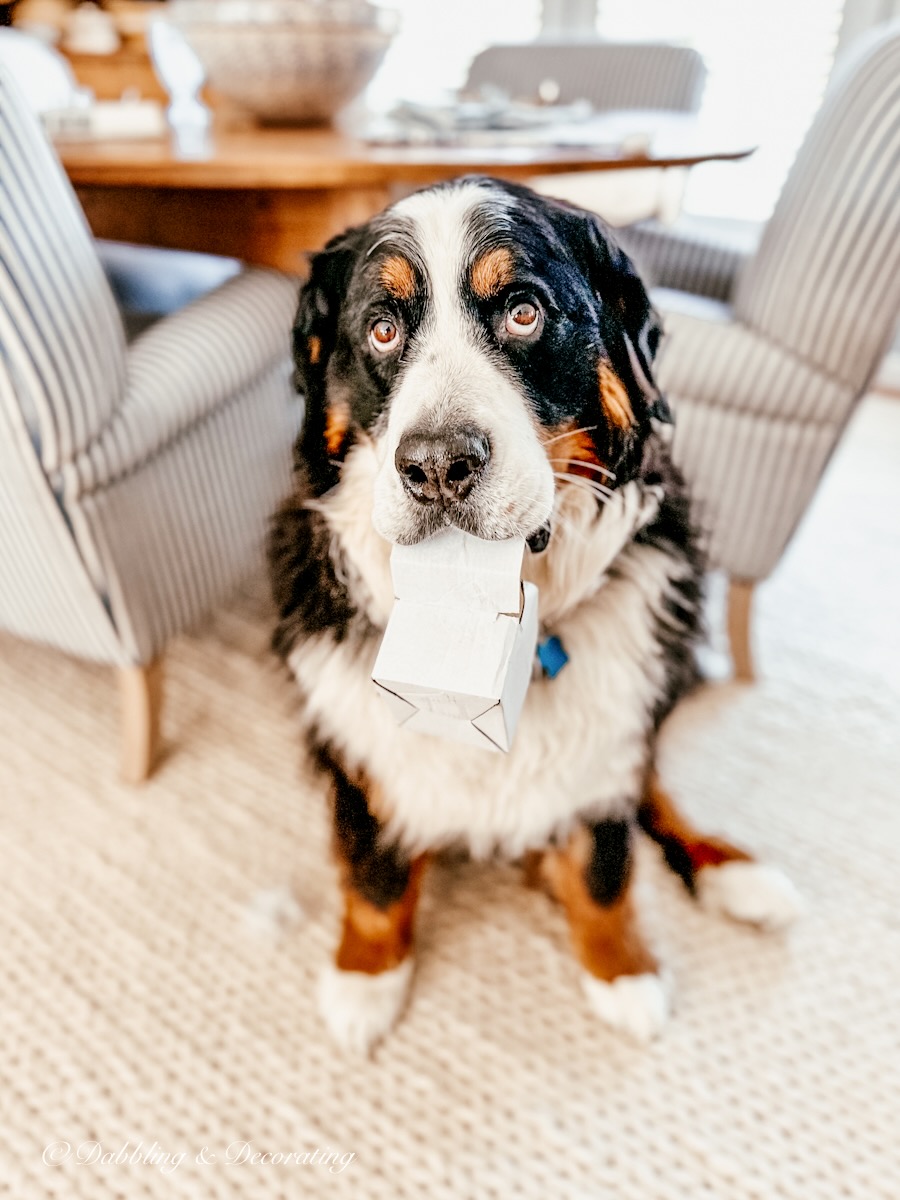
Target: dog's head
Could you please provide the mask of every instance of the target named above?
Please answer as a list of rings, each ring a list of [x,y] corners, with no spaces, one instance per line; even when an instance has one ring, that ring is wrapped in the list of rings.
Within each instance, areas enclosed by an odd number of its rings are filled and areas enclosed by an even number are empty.
[[[635,476],[652,419],[668,421],[669,413],[651,374],[660,329],[644,288],[631,263],[596,217],[515,186],[479,177],[431,188],[406,198],[369,223],[335,239],[313,260],[293,331],[297,381],[308,401],[301,453],[314,492],[322,493],[338,480],[338,463],[356,441],[370,440],[378,462],[373,499],[374,526],[387,541],[414,544],[449,522],[488,540],[524,535],[537,550],[545,541],[559,480],[580,476],[584,487],[614,487]]]

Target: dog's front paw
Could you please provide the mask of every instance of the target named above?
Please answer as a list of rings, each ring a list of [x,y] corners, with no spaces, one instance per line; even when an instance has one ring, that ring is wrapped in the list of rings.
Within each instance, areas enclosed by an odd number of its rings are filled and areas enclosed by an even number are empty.
[[[411,955],[397,967],[375,974],[342,970],[331,964],[322,973],[319,984],[318,1001],[321,1014],[334,1041],[343,1049],[362,1055],[368,1055],[376,1043],[393,1027],[405,1004],[413,971],[413,959]]]
[[[646,1044],[658,1037],[666,1024],[670,1007],[668,989],[663,979],[657,974],[622,975],[608,982],[586,973],[582,976],[583,988],[592,1010],[601,1021],[618,1031],[625,1033],[640,1043]]]
[[[697,896],[703,907],[711,911],[724,913],[734,919],[772,930],[783,928],[793,922],[802,912],[804,907],[802,898],[792,882],[777,868],[753,861],[730,861],[717,866],[707,866],[700,871],[697,878]]]

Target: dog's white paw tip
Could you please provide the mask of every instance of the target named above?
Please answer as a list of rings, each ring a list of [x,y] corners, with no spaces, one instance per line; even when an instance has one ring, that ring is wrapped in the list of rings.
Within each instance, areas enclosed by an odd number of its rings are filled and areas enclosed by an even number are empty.
[[[343,1049],[364,1056],[369,1054],[377,1042],[393,1027],[405,1004],[412,976],[413,960],[411,956],[395,968],[376,974],[342,970],[331,964],[323,970],[319,983],[318,998],[320,1012],[334,1041]]]
[[[702,906],[709,910],[723,913],[736,920],[757,925],[770,930],[785,928],[803,913],[805,906],[802,897],[788,877],[777,868],[765,864],[749,861],[732,861],[716,866],[704,867],[697,876],[697,894]]]
[[[627,1034],[640,1043],[647,1044],[660,1035],[667,1021],[670,1008],[668,990],[663,979],[657,974],[646,973],[637,975],[622,975],[608,982],[587,974],[582,977],[583,988],[591,1008],[598,1018],[613,1029]]]

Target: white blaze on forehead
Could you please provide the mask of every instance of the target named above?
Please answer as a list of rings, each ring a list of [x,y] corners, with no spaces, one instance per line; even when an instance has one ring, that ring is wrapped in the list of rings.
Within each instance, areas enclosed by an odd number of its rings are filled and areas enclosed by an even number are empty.
[[[427,280],[428,297],[424,315],[390,404],[387,428],[378,448],[381,466],[375,487],[375,525],[388,540],[414,540],[422,517],[416,502],[405,494],[394,466],[394,453],[406,432],[472,426],[487,435],[491,445],[491,465],[466,507],[482,537],[506,537],[531,534],[550,514],[554,484],[527,395],[513,372],[504,370],[491,351],[486,334],[465,302],[463,287],[472,262],[497,231],[512,230],[510,196],[489,186],[468,183],[418,193],[400,202],[391,212],[404,223],[403,241],[412,243]]]
[[[464,315],[461,306],[460,286],[475,247],[472,218],[478,208],[490,205],[492,220],[502,227],[510,224],[504,219],[508,206],[507,198],[503,193],[477,183],[468,183],[457,187],[419,192],[401,201],[392,211],[412,224],[415,243],[428,277],[430,310],[426,319],[430,324],[450,320],[458,321]]]

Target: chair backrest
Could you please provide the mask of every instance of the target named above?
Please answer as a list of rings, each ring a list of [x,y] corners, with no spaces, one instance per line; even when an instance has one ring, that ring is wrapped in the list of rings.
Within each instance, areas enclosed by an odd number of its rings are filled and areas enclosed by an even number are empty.
[[[880,361],[900,312],[900,22],[893,22],[863,39],[839,68],[793,166],[755,256],[739,280],[733,303],[737,317],[799,356],[857,390],[863,388]]]
[[[590,41],[570,42],[541,41],[527,44],[491,46],[477,56],[471,64],[466,87],[474,89],[486,85],[498,86],[515,98],[535,96],[542,81],[553,80],[559,85],[559,101],[565,104],[586,98],[599,110],[646,108],[693,112],[699,108],[705,84],[706,70],[702,57],[695,49],[667,44]]]
[[[36,118],[7,72],[0,65],[0,402],[17,404],[46,473],[51,474],[82,450],[106,424],[124,394],[125,342],[121,321],[78,202]]]

